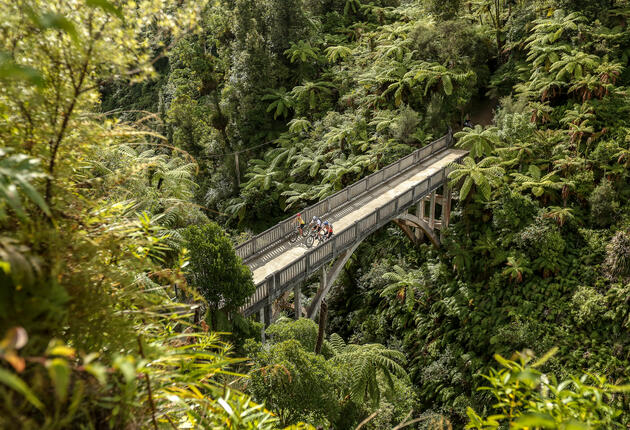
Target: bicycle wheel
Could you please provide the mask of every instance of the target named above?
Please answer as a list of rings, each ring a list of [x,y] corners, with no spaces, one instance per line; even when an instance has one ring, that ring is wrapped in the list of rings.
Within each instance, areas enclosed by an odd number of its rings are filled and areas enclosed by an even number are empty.
[[[303,226],[302,231],[302,235],[303,237],[307,237],[309,235],[310,231],[310,229],[305,226]]]
[[[298,240],[299,236],[299,233],[296,231],[294,231],[290,233],[289,237],[289,241],[290,243],[294,243]]]
[[[314,237],[311,235],[309,235],[306,240],[306,245],[309,249],[313,244],[314,240]]]

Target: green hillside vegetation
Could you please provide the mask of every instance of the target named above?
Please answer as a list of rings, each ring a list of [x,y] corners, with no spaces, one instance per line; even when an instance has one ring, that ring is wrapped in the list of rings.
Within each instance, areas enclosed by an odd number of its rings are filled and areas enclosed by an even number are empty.
[[[2,0],[0,55],[0,428],[49,429],[275,429],[279,428],[390,429],[624,429],[630,425],[630,3],[626,0],[141,0]],[[248,269],[236,255],[233,246],[446,134],[452,127],[456,146],[470,152],[448,175],[455,199],[450,226],[444,231],[441,247],[413,244],[393,223],[381,228],[356,249],[324,305],[319,324],[304,318],[295,321],[284,296],[275,307],[280,315],[261,337],[262,323],[237,312],[255,290]],[[303,303],[309,304],[320,281],[315,277],[302,284]],[[468,117],[474,126],[461,128]]]

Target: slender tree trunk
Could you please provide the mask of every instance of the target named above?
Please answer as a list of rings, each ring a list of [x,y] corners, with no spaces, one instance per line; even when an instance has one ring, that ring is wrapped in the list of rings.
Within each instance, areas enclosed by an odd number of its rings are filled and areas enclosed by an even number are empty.
[[[233,147],[226,130],[227,127],[227,123],[223,123],[219,124],[213,124],[214,127],[218,129],[224,141],[224,144],[227,150],[226,152],[235,152],[236,149]],[[234,167],[233,188],[235,192],[238,192],[240,188],[240,175],[238,163],[238,157],[235,153]],[[227,121],[227,117],[223,113],[220,106],[218,94],[217,91],[214,91],[212,99],[216,110],[219,117]]]
[[[496,32],[497,54],[497,58],[500,65],[502,62],[502,52],[503,44],[501,40],[501,36],[502,28],[500,14],[500,0],[495,0],[495,18]]]
[[[315,353],[320,355],[325,333],[327,316],[328,311],[326,299],[322,299],[321,306],[320,304],[319,321],[318,335],[315,349]]]

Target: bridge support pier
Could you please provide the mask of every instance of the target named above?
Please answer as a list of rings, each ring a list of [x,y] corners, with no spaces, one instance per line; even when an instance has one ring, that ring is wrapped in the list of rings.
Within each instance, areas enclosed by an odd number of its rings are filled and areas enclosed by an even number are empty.
[[[264,328],[268,327],[271,323],[272,317],[272,303],[268,303],[264,306],[263,311],[263,318]]]
[[[429,222],[429,226],[432,231],[435,227],[435,220],[436,198],[436,192],[432,190],[430,197],[430,205]]]
[[[302,317],[301,296],[301,288],[300,284],[296,284],[294,288],[294,309],[295,319],[297,320]]]
[[[320,307],[322,301],[327,295],[334,284],[342,269],[361,242],[360,240],[350,248],[342,253],[328,270],[326,270],[326,266],[322,267],[320,277],[320,285],[316,294],[312,302],[307,311],[307,317],[313,319],[314,319]]]
[[[452,189],[445,183],[444,190],[442,200],[442,210],[440,235],[440,239],[443,240],[444,238],[443,230],[449,227],[450,221],[451,208],[452,194]]]
[[[261,342],[264,344],[266,341],[266,336],[265,331],[267,327],[271,324],[272,316],[272,304],[269,302],[264,305],[262,309],[260,309],[259,314],[260,322],[262,322],[263,326],[261,330]]]

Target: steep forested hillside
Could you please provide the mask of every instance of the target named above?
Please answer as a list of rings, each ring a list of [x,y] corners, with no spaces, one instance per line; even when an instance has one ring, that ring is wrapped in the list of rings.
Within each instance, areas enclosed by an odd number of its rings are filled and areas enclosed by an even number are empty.
[[[212,1],[120,0],[3,0],[0,12],[0,382],[0,428],[310,428],[475,428],[612,429],[630,426],[630,282],[630,4],[625,0],[223,0]],[[455,129],[455,145],[470,152],[448,175],[456,196],[451,222],[438,249],[429,243],[416,246],[394,224],[383,227],[358,247],[332,291],[319,325],[305,318],[294,322],[291,307],[276,306],[277,318],[260,339],[261,324],[236,312],[255,287],[232,246]],[[302,285],[303,300],[308,304],[319,284],[315,277]]]

